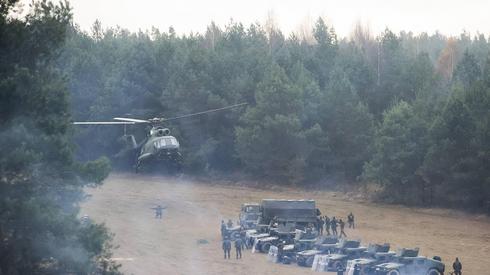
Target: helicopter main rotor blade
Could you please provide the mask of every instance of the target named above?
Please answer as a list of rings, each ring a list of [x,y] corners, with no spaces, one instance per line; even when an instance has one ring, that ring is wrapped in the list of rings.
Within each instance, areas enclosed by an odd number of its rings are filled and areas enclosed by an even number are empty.
[[[196,116],[209,113],[225,110],[241,106],[247,105],[249,103],[239,103],[241,104],[237,104],[224,107],[215,109],[208,110],[200,112],[185,115],[169,118],[163,119],[163,121],[175,120],[185,118]]]
[[[109,122],[105,122],[99,121],[101,122],[74,122],[71,124],[78,125],[132,125],[137,124],[134,122],[128,122],[130,121],[122,122],[113,122],[115,121]]]
[[[150,123],[150,121],[146,120],[137,119],[129,118],[125,118],[117,117],[113,119],[116,120],[117,120],[129,122],[133,122],[133,124],[136,123]]]

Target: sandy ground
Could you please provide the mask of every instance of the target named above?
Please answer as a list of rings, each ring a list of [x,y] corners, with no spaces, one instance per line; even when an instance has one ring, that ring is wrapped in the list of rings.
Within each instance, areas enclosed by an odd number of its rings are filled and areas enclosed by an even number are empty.
[[[108,178],[103,186],[96,189],[90,188],[86,190],[91,196],[82,206],[82,214],[87,214],[98,222],[103,222],[116,234],[114,243],[120,246],[114,253],[122,265],[121,270],[127,274],[305,274],[319,274],[295,265],[285,265],[268,263],[264,254],[255,254],[245,251],[242,260],[236,260],[232,251],[232,260],[224,260],[222,254],[219,227],[221,220],[231,218],[236,221],[241,204],[245,202],[259,202],[264,198],[303,199],[315,199],[318,206],[324,214],[345,217],[351,210],[356,217],[358,227],[354,230],[347,229],[348,237],[361,238],[364,244],[390,242],[393,248],[402,247],[419,247],[422,255],[428,256],[441,255],[447,270],[456,256],[461,258],[464,274],[490,274],[490,218],[463,214],[448,210],[418,209],[362,203],[347,199],[340,193],[297,190],[289,188],[275,188],[271,190],[264,190],[231,185],[204,183],[195,180],[183,178],[140,176],[129,174],[113,174]],[[161,204],[167,207],[163,213],[163,219],[155,219],[152,207]],[[209,243],[203,244],[198,240],[205,240]]]

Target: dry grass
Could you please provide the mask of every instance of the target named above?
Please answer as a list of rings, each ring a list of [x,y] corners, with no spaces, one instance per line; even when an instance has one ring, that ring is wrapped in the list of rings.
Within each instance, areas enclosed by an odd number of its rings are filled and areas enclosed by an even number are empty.
[[[459,257],[463,263],[465,274],[489,274],[490,258],[490,221],[487,217],[470,215],[443,209],[422,209],[380,205],[362,202],[340,193],[321,191],[307,191],[291,187],[283,188],[278,187],[263,189],[258,182],[256,188],[209,182],[203,183],[193,179],[161,177],[139,176],[128,174],[113,174],[100,189],[86,189],[92,196],[82,207],[82,214],[87,214],[98,222],[105,222],[116,235],[115,241],[120,247],[113,256],[121,259],[122,271],[128,274],[296,274],[314,274],[309,269],[291,266],[268,263],[264,255],[245,252],[242,260],[223,260],[220,239],[219,224],[222,219],[237,219],[240,205],[245,202],[258,202],[264,198],[315,199],[319,208],[327,215],[345,217],[351,210],[356,217],[358,229],[346,231],[349,237],[361,238],[364,243],[375,242],[391,242],[392,248],[403,247],[419,247],[422,255],[430,256],[437,255],[441,256],[448,269],[455,257]],[[154,219],[151,208],[160,203],[168,207],[164,212],[162,220]]]

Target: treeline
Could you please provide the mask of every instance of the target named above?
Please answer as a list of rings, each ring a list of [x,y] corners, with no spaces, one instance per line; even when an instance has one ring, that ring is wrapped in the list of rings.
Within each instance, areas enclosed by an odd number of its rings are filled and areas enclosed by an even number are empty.
[[[0,274],[119,274],[117,265],[111,259],[111,234],[103,225],[81,222],[78,217],[78,204],[84,197],[82,187],[92,184],[100,184],[110,171],[110,161],[103,158],[93,162],[81,163],[74,161],[72,138],[69,132],[71,119],[67,83],[57,64],[65,39],[67,29],[72,25],[70,7],[65,3],[57,5],[44,1],[34,2],[25,17],[20,16],[15,0],[0,0],[0,226]]]
[[[204,110],[241,102],[250,103],[246,109],[178,121],[168,126],[182,143],[187,171],[225,171],[244,170],[259,177],[299,183],[320,181],[327,178],[342,181],[376,182],[384,188],[381,198],[388,201],[415,204],[488,208],[490,196],[490,45],[483,35],[472,37],[465,32],[458,37],[405,33],[396,34],[388,29],[375,37],[360,25],[356,27],[351,37],[339,39],[332,28],[319,18],[308,33],[286,36],[272,24],[244,26],[233,22],[222,29],[211,23],[204,34],[177,35],[171,27],[166,33],[156,29],[146,32],[132,33],[120,28],[105,28],[97,21],[90,32],[82,32],[76,26],[72,28],[59,66],[70,79],[72,110],[76,120],[106,120],[116,116],[126,115],[138,118],[167,117]],[[107,127],[80,128],[77,137],[80,159],[92,159],[100,155],[115,156],[120,148],[117,141],[123,129]],[[144,136],[143,129],[127,129]]]

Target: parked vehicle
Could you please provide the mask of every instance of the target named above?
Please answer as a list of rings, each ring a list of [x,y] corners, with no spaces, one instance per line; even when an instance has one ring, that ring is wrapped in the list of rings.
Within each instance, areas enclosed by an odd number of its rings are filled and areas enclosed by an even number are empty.
[[[382,263],[393,261],[396,253],[390,250],[390,245],[386,243],[382,245],[376,244],[369,244],[367,251],[364,252],[361,258],[356,259],[348,260],[346,270],[346,275],[354,275],[356,267],[359,271],[359,275],[375,275],[375,266]]]
[[[340,268],[345,268],[348,260],[360,258],[367,249],[368,248],[360,246],[360,240],[353,240],[341,239],[337,247],[334,251],[329,253],[325,251],[311,256],[315,258],[312,260],[308,260],[312,263],[312,269],[318,271],[336,271]],[[314,262],[316,266],[313,266]]]
[[[435,256],[431,259],[423,256],[418,256],[419,248],[411,249],[405,249],[405,248],[398,251],[394,261],[380,264],[375,266],[375,275],[410,275],[414,274],[429,275],[440,275],[444,274],[445,266],[442,262],[440,257]]]

